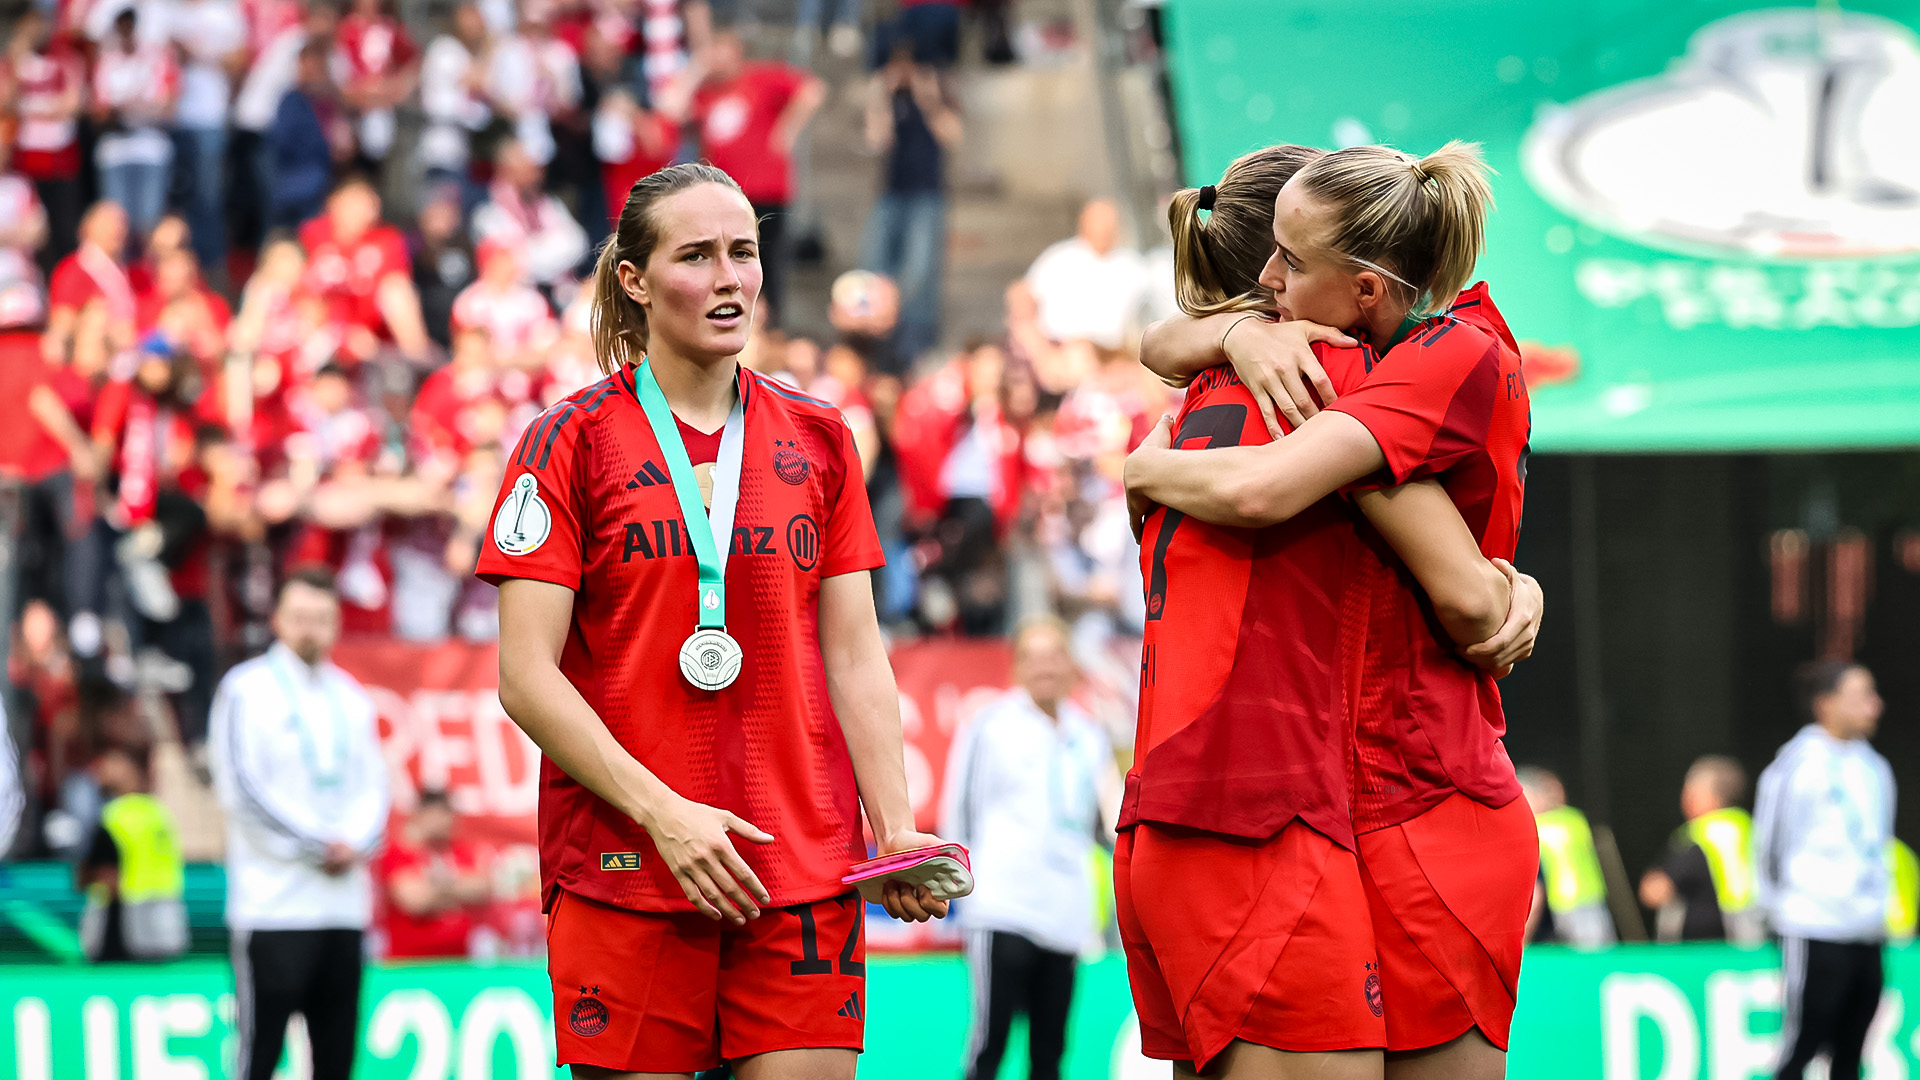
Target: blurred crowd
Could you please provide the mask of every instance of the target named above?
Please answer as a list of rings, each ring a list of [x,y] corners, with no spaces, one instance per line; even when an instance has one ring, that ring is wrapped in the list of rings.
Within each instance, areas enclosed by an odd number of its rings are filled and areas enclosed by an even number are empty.
[[[589,337],[586,271],[634,179],[676,160],[706,159],[730,171],[762,214],[766,287],[746,361],[842,408],[855,432],[890,561],[875,583],[892,633],[997,635],[1035,611],[1063,614],[1089,656],[1109,642],[1115,687],[1133,682],[1125,647],[1144,621],[1137,553],[1125,525],[1121,462],[1170,401],[1133,351],[1141,323],[1171,305],[1171,265],[1126,245],[1119,209],[1099,199],[1007,289],[1001,329],[960,344],[942,321],[950,160],[964,145],[955,85],[963,11],[956,2],[801,0],[783,59],[751,58],[740,29],[760,16],[695,0],[481,0],[431,12],[364,0],[65,0],[19,13],[0,59],[0,394],[24,409],[0,429],[0,458],[16,540],[11,659],[28,796],[83,823],[98,814],[87,765],[107,747],[154,740],[136,700],[163,696],[189,759],[203,765],[211,689],[226,666],[267,646],[274,590],[293,568],[321,565],[336,574],[349,634],[490,641],[498,629],[493,589],[470,575],[508,451],[543,408],[599,378]],[[809,65],[831,54],[863,106],[861,135],[879,175],[857,265],[833,282],[824,337],[788,333],[792,267],[811,242],[796,225],[808,126],[832,90]],[[989,64],[1015,60],[1004,2],[968,4]],[[18,853],[79,846],[78,827],[26,838]]]

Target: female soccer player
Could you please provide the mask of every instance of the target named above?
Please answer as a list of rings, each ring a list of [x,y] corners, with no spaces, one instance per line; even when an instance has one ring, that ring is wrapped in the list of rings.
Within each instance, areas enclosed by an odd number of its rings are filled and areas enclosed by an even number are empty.
[[[1480,250],[1491,193],[1476,149],[1451,144],[1422,160],[1382,147],[1351,148],[1315,159],[1284,186],[1275,204],[1274,249],[1261,276],[1281,315],[1343,328],[1363,339],[1365,378],[1288,436],[1268,445],[1172,453],[1164,423],[1127,464],[1130,494],[1216,524],[1260,527],[1292,519],[1336,490],[1438,477],[1488,556],[1510,559],[1518,530],[1529,420],[1516,346],[1481,285],[1459,296]],[[1359,569],[1362,615],[1343,625],[1356,726],[1352,818],[1380,959],[1379,984],[1386,1009],[1388,1077],[1501,1075],[1538,842],[1502,744],[1504,721],[1492,679],[1461,662],[1429,627],[1424,600],[1390,557]]]
[[[728,1060],[744,1080],[853,1078],[865,1013],[862,902],[839,879],[862,856],[862,806],[884,853],[939,842],[913,829],[905,782],[897,694],[875,616],[868,572],[883,561],[849,431],[838,411],[739,366],[761,283],[755,216],[737,184],[713,166],[675,165],[635,184],[595,273],[594,338],[606,379],[550,409],[524,435],[510,462],[478,572],[501,585],[501,702],[543,752],[539,817],[559,1060],[581,1076],[686,1076]],[[926,890],[891,883],[884,904],[893,917],[918,921],[946,913]]]

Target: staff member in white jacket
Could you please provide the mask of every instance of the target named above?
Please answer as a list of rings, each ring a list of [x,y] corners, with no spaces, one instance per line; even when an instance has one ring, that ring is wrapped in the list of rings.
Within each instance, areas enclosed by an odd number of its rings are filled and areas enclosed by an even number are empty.
[[[373,895],[367,860],[381,842],[389,806],[388,776],[378,741],[375,709],[365,689],[327,658],[340,633],[339,599],[330,571],[301,569],[290,576],[280,591],[272,622],[277,641],[264,655],[234,667],[219,686],[214,702],[210,746],[217,794],[227,814],[227,904],[236,992],[237,1061],[231,1074],[241,1080],[267,1080],[281,1055],[290,1014],[302,1013],[309,1033],[313,1080],[347,1080],[352,1070],[362,973],[363,935],[371,917]]]
[[[1108,842],[1100,802],[1101,787],[1115,771],[1109,741],[1095,722],[1066,698],[1080,678],[1070,652],[1068,626],[1048,615],[1023,622],[1013,638],[1015,688],[982,710],[958,737],[948,759],[941,835],[969,846],[976,885],[974,893],[956,907],[958,920],[967,933],[966,947],[974,985],[974,1010],[967,1080],[992,1080],[997,1074],[1015,1012],[1027,1012],[1031,1079],[1058,1080],[1079,951],[1094,937],[1092,858],[1095,842]]]
[[[1786,1002],[1778,1080],[1800,1080],[1808,1063],[1823,1050],[1830,1054],[1832,1078],[1859,1078],[1865,1038],[1882,996],[1888,872],[1885,853],[1892,834],[1896,793],[1891,767],[1866,741],[1874,734],[1884,705],[1866,668],[1834,659],[1809,663],[1797,673],[1798,690],[1812,722],[1784,746],[1759,779],[1754,834],[1758,897],[1781,941]]]

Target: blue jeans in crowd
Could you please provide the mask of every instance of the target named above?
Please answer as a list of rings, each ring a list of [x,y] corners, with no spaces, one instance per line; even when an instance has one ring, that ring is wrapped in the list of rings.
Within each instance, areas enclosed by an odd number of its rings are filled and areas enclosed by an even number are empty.
[[[100,167],[98,174],[101,197],[118,204],[126,211],[129,226],[135,236],[145,236],[165,212],[172,167],[169,162],[155,163],[131,163]]]
[[[942,191],[883,192],[870,214],[862,238],[860,267],[893,278],[900,292],[900,315],[895,337],[896,353],[907,366],[938,343],[946,232],[946,197]]]
[[[176,160],[183,183],[184,196],[182,210],[190,229],[193,249],[201,264],[203,275],[213,276],[223,271],[227,249],[226,230],[225,179],[228,136],[226,129],[177,128],[174,132]]]

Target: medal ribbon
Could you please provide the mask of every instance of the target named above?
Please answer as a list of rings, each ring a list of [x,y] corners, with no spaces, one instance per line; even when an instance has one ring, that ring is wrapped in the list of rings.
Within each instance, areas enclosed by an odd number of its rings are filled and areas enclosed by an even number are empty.
[[[326,683],[324,672],[319,677],[318,692],[325,705],[334,745],[330,770],[323,770],[315,737],[307,721],[306,696],[300,687],[298,678],[281,664],[269,659],[267,666],[274,672],[285,699],[300,742],[302,756],[307,765],[315,786],[321,788],[334,788],[340,785],[349,751],[344,711],[335,708],[336,703]]]
[[[713,500],[710,514],[703,505],[693,468],[670,407],[648,362],[642,361],[635,375],[636,396],[665,457],[670,477],[684,520],[684,527],[697,561],[699,583],[697,597],[698,625],[699,629],[725,629],[725,567],[732,544],[732,535],[743,457],[744,395],[739,396],[726,422],[713,472]]]

